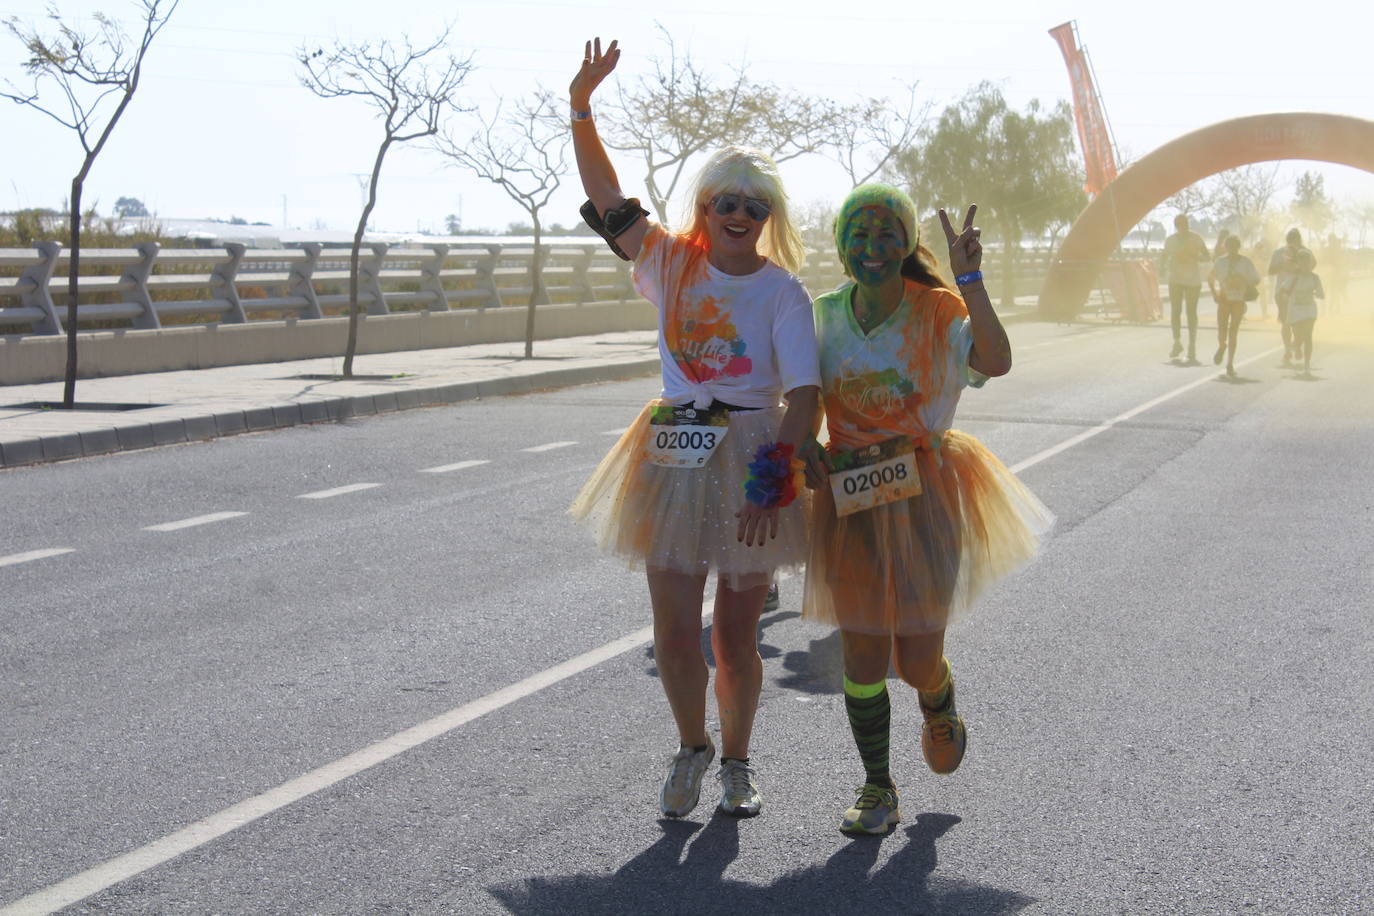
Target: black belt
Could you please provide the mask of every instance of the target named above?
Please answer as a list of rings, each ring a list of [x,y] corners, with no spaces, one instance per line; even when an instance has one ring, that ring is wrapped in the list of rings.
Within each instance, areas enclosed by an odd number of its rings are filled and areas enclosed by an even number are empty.
[[[719,410],[723,409],[732,412],[758,410],[763,408],[741,406],[727,403],[714,398],[708,409],[715,410]],[[691,403],[674,406],[687,407],[695,406]]]

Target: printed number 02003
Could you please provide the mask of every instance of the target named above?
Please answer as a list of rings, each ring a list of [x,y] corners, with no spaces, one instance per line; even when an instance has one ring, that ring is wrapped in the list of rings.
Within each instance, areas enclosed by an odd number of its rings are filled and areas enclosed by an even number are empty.
[[[655,444],[658,449],[714,449],[718,439],[716,432],[695,430],[669,430],[660,430],[656,435]]]
[[[905,464],[898,464],[894,467],[890,465],[873,469],[867,472],[846,477],[843,482],[843,488],[846,494],[851,495],[877,489],[884,484],[889,484],[907,479],[907,468]]]

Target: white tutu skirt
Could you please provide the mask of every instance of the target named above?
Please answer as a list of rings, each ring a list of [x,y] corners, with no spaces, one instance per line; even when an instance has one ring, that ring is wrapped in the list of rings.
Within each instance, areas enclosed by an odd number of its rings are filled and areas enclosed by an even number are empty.
[[[760,445],[775,442],[784,407],[732,411],[727,436],[701,468],[669,468],[644,460],[651,408],[668,402],[656,399],[650,402],[604,458],[569,508],[571,516],[593,529],[601,549],[626,559],[629,565],[702,576],[713,570],[730,589],[743,590],[767,583],[777,569],[799,568],[807,559],[809,495],[802,495],[780,511],[778,537],[750,547],[738,540],[738,511],[744,506],[747,465]]]

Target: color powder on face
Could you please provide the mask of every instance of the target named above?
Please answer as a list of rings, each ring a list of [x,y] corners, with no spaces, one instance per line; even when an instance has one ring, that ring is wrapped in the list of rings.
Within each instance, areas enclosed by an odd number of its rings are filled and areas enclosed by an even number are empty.
[[[860,208],[846,220],[841,233],[842,254],[847,270],[857,283],[867,286],[879,285],[900,273],[901,265],[907,249],[905,232],[900,221],[890,209],[875,204]]]

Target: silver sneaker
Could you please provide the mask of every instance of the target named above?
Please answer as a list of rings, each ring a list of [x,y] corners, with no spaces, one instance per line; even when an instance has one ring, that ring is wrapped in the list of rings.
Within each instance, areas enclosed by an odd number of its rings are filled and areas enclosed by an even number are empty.
[[[722,788],[722,795],[717,809],[725,814],[737,817],[752,817],[760,814],[762,799],[757,786],[755,770],[748,763],[735,759],[722,762],[718,775]]]
[[[689,813],[698,803],[703,776],[715,755],[714,745],[708,742],[705,749],[698,752],[687,746],[680,746],[671,763],[660,794],[660,808],[664,816],[674,818],[682,817]]]
[[[841,832],[852,835],[880,835],[888,833],[892,825],[900,821],[899,801],[897,790],[867,783],[858,790],[858,798],[853,806],[845,812],[840,827]]]

